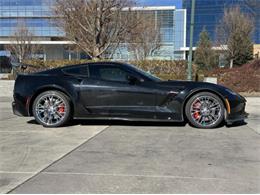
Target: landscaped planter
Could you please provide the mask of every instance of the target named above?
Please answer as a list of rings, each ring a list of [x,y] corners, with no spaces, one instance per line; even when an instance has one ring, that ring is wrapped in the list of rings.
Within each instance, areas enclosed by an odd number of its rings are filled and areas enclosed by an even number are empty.
[[[204,82],[207,82],[217,84],[217,77],[205,77],[204,80]]]

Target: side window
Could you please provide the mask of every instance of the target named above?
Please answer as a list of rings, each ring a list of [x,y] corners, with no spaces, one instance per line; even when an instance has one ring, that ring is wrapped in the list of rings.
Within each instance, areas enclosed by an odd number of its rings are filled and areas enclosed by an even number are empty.
[[[72,67],[63,69],[64,72],[69,74],[83,76],[89,76],[89,72],[88,67],[87,65],[83,66],[77,67]]]
[[[118,67],[109,66],[97,65],[93,65],[90,72],[91,78],[92,76],[94,77],[102,80],[113,81],[123,82],[127,82],[127,78],[128,72]]]

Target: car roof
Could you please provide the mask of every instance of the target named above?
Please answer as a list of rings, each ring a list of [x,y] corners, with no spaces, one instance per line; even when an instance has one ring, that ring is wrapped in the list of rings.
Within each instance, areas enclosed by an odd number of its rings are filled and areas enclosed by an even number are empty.
[[[35,74],[52,74],[61,73],[59,72],[65,69],[74,68],[85,66],[88,65],[120,65],[118,66],[126,65],[125,63],[119,62],[103,61],[99,62],[88,62],[80,64],[71,65],[67,65],[60,67],[50,69],[38,72]]]
[[[80,64],[71,65],[60,67],[58,68],[62,69],[67,68],[78,67],[86,65],[126,65],[126,64],[122,62],[117,62],[105,61],[101,61],[99,62],[88,62]]]

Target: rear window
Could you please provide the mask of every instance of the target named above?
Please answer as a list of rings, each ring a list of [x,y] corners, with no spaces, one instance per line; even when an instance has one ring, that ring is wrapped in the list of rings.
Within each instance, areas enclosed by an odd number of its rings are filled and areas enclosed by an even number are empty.
[[[83,76],[89,76],[89,70],[87,65],[83,66],[78,67],[80,66],[75,67],[71,67],[63,69],[64,72],[68,74]]]

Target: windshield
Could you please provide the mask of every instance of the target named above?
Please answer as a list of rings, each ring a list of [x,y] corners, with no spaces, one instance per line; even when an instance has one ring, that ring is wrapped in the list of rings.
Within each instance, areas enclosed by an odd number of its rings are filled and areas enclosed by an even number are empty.
[[[139,73],[145,76],[146,77],[147,77],[151,80],[156,82],[160,82],[161,80],[161,79],[148,72],[145,71],[131,64],[126,64],[129,66]]]

